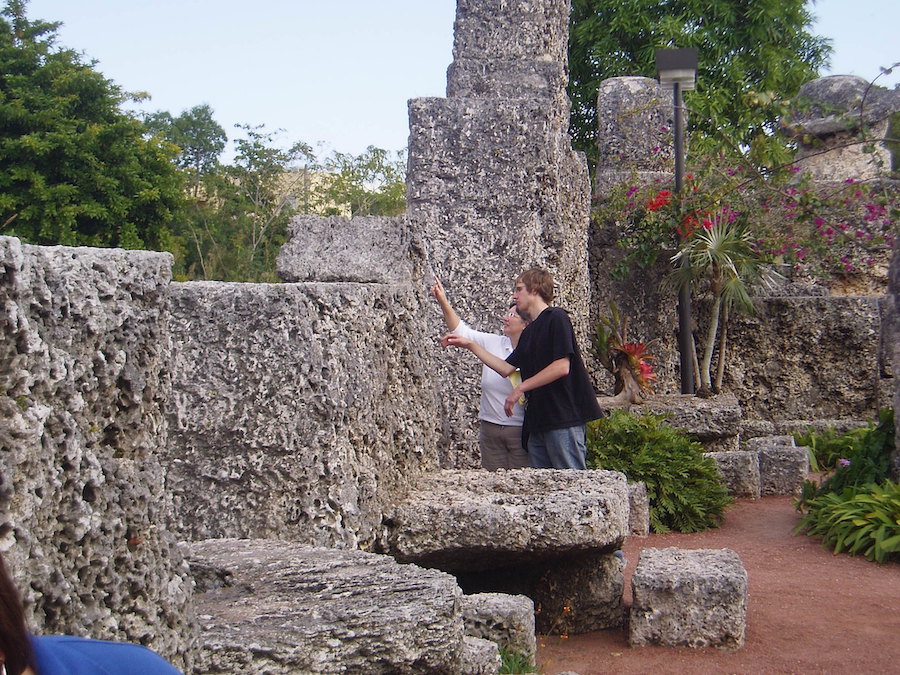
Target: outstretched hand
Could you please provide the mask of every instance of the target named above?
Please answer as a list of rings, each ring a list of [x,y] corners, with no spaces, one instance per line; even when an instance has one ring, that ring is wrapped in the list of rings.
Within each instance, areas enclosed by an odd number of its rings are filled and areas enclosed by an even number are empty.
[[[433,280],[433,284],[430,290],[431,295],[440,302],[443,300],[446,300],[446,295],[445,290],[439,279],[435,276]]]
[[[472,344],[472,341],[454,333],[448,333],[443,336],[440,341],[441,346],[445,348],[452,346],[462,348],[469,349]]]

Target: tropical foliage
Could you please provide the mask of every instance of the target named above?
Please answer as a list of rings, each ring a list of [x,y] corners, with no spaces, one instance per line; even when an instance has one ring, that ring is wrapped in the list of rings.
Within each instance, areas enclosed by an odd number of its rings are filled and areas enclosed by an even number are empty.
[[[170,244],[170,228],[184,201],[184,178],[173,163],[175,147],[146,135],[141,121],[119,109],[128,95],[82,60],[78,53],[54,46],[57,24],[27,20],[24,0],[10,0],[0,14],[0,233],[19,237],[31,243],[166,249]]]
[[[750,152],[758,165],[775,167],[785,161],[785,140],[775,132],[784,99],[794,96],[802,84],[814,78],[832,51],[826,40],[809,33],[812,20],[807,0],[668,0],[664,2],[641,0],[573,0],[570,22],[569,53],[569,96],[572,102],[570,129],[576,147],[594,156],[597,121],[596,96],[600,82],[614,76],[656,76],[655,57],[656,48],[690,47],[698,49],[699,63],[696,92],[686,92],[686,104],[690,110],[691,142],[695,152]]]
[[[863,430],[855,430],[839,435],[826,432],[820,435],[809,433],[800,438],[818,449],[822,465],[832,465],[830,475],[820,484],[810,481],[805,482],[802,495],[796,506],[804,515],[794,531],[822,537],[823,545],[832,548],[837,553],[861,554],[877,563],[900,558],[900,485],[889,480],[890,458],[895,448],[894,412],[890,409],[880,411],[878,422]],[[838,452],[844,456],[832,459]]]
[[[632,481],[642,481],[646,485],[650,507],[650,524],[653,531],[659,533],[671,531],[694,532],[718,526],[732,500],[721,480],[715,461],[704,454],[702,446],[681,431],[667,424],[665,416],[649,415],[638,416],[622,410],[612,410],[609,417],[589,423],[587,437],[587,463],[589,468],[621,471]]]

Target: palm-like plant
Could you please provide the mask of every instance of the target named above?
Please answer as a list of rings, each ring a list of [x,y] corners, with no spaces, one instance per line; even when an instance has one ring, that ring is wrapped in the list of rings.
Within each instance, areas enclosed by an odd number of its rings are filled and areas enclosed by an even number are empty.
[[[749,289],[755,284],[771,285],[779,275],[764,264],[754,246],[752,236],[748,228],[727,209],[723,209],[704,219],[703,226],[692,232],[679,252],[672,257],[672,262],[677,264],[672,276],[673,283],[680,288],[684,284],[690,284],[697,290],[705,287],[713,299],[708,325],[702,345],[703,351],[699,366],[700,380],[698,395],[709,395],[720,391],[724,370],[728,315],[735,311],[753,314],[754,308]],[[718,350],[718,364],[715,381],[711,377],[712,354]]]
[[[617,305],[611,301],[609,316],[602,317],[596,328],[592,343],[592,352],[606,369],[613,374],[615,379],[614,390],[614,398],[626,404],[638,404],[643,403],[645,395],[652,393],[652,384],[657,378],[650,363],[655,357],[650,353],[648,344],[641,342],[629,342],[627,336],[628,319],[620,315]]]

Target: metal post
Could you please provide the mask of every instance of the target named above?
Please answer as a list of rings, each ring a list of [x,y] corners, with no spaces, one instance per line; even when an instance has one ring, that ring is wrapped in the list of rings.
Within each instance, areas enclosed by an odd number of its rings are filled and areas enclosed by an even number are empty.
[[[693,394],[695,390],[693,367],[693,346],[691,336],[691,296],[689,283],[685,283],[679,290],[678,301],[678,319],[679,331],[678,338],[680,359],[681,381],[681,394]],[[684,149],[683,108],[681,87],[679,82],[674,82],[673,87],[674,113],[675,173],[675,190],[680,205],[682,197],[684,166]],[[682,267],[689,267],[689,259],[685,256],[682,260]]]

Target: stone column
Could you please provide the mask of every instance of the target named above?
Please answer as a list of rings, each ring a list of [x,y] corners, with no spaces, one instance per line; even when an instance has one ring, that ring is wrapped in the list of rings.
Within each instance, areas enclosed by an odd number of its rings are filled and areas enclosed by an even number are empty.
[[[409,104],[410,129],[407,189],[410,221],[422,236],[431,267],[441,277],[459,314],[478,330],[499,331],[499,318],[507,307],[516,274],[535,264],[550,269],[558,284],[556,303],[570,311],[577,329],[586,334],[589,290],[587,275],[587,234],[590,189],[585,158],[572,150],[568,133],[569,106],[566,96],[569,1],[525,0],[513,4],[494,0],[459,0],[455,25],[454,61],[448,72],[447,98],[412,99]],[[475,428],[480,370],[469,355],[436,354],[436,377],[444,396],[445,466],[474,466],[478,465]],[[435,339],[439,333],[440,314],[434,311]]]

